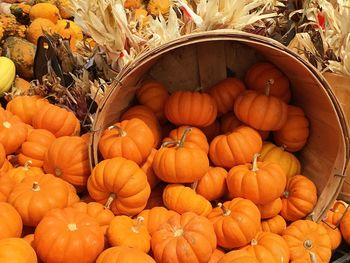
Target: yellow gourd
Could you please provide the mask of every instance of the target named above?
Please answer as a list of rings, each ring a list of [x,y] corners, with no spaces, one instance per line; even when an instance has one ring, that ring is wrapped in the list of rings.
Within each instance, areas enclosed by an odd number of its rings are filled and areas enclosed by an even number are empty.
[[[63,39],[69,39],[70,41],[70,45],[72,50],[76,50],[76,45],[78,41],[82,41],[83,39],[83,33],[80,27],[75,23],[73,21],[62,19],[63,20],[58,20],[55,29],[56,32],[61,35]]]
[[[0,77],[1,75],[0,82],[0,96],[1,98],[4,94],[6,92],[10,89],[15,78],[16,73],[15,66],[14,62],[6,57],[0,57]]]
[[[30,16],[31,21],[33,21],[38,18],[44,18],[50,20],[54,23],[56,23],[60,17],[59,9],[54,5],[49,3],[38,3],[32,7],[29,13],[29,18]]]

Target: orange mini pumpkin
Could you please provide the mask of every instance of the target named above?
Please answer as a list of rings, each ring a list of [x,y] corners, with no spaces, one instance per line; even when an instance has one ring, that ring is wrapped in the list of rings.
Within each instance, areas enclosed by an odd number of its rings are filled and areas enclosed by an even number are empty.
[[[125,120],[121,122],[115,124],[106,129],[103,133],[101,137],[99,142],[98,147],[104,159],[108,159],[116,157],[123,157],[133,161],[140,165],[143,161],[144,162],[149,155],[154,145],[154,137],[152,131],[146,123],[140,119],[134,118],[130,120]]]
[[[6,238],[0,240],[0,262],[14,262],[18,263],[22,262],[29,263],[37,263],[37,258],[36,254],[34,250],[29,243],[24,240],[21,238]]]
[[[157,153],[157,150],[153,148],[150,154],[147,158],[146,160],[140,167],[145,173],[147,177],[147,180],[151,188],[152,189],[157,186],[157,185],[160,181],[160,180],[155,174],[152,167],[154,158],[156,153]]]
[[[246,91],[241,94],[236,100],[234,107],[234,112],[238,119],[244,123],[256,129],[264,131],[277,130],[281,129],[287,120],[287,104],[281,100],[275,97],[271,96],[267,94],[261,94],[255,91]]]
[[[30,160],[23,166],[21,166],[14,168],[11,169],[5,174],[9,177],[17,184],[21,182],[24,178],[31,176],[39,175],[43,175],[44,173],[42,169],[37,167],[33,167],[32,168]]]
[[[0,167],[2,167],[7,159],[6,158],[6,152],[4,147],[0,142]]]
[[[99,255],[96,261],[96,263],[107,263],[111,262],[116,263],[138,262],[147,263],[156,263],[152,257],[145,253],[135,248],[131,248],[126,246],[118,246],[116,247],[112,247],[105,250]]]
[[[208,262],[209,263],[216,263],[220,262],[220,261],[223,257],[225,254],[223,250],[219,249],[215,249],[215,250],[212,254]]]
[[[217,245],[215,233],[212,224],[206,217],[197,215],[190,212],[188,212],[181,215],[174,215],[165,223],[160,226],[152,235],[151,243],[152,249],[156,262],[167,262],[171,258],[173,263],[190,262],[208,262]]]
[[[27,40],[35,45],[37,45],[37,41],[39,37],[44,35],[44,31],[49,32],[47,33],[53,34],[55,31],[55,25],[51,20],[44,18],[37,18],[33,21],[32,21],[28,28],[27,27],[26,36]]]
[[[261,224],[262,231],[275,233],[276,234],[281,235],[284,230],[286,229],[287,225],[286,221],[285,220],[282,216],[278,215],[275,216],[275,217],[268,219],[262,221]]]
[[[282,202],[281,198],[278,198],[264,205],[257,205],[261,214],[261,218],[264,219],[272,218],[279,214],[282,208]]]
[[[1,174],[0,172],[0,202],[6,202],[8,197],[12,190],[15,185],[15,184],[14,180],[7,175],[5,174]]]
[[[332,224],[321,221],[319,224],[323,226],[326,230],[330,238],[331,242],[331,247],[332,251],[335,251],[340,245],[342,241],[342,235],[340,229]]]
[[[260,263],[256,257],[252,254],[249,252],[245,250],[232,250],[223,256],[219,263]]]
[[[326,217],[324,220],[326,222],[332,224],[336,226],[339,225],[340,221],[345,213],[347,208],[349,205],[345,202],[341,200],[335,200],[332,207],[328,210]]]
[[[37,3],[30,9],[29,16],[31,21],[33,21],[38,18],[43,18],[48,19],[54,23],[57,23],[58,20],[60,15],[59,14],[59,9],[54,5],[50,3]]]
[[[73,51],[77,50],[76,46],[78,42],[82,41],[83,39],[83,33],[81,29],[77,24],[70,20],[63,19],[59,19],[61,20],[58,20],[55,26],[55,31],[64,39],[65,39],[69,40],[70,46]]]
[[[175,91],[168,99],[165,104],[164,111],[165,115],[168,120],[176,125],[186,125],[198,127],[205,127],[211,125],[215,120],[217,116],[217,106],[215,100],[209,95],[205,93],[186,91]]]
[[[349,208],[340,222],[340,228],[343,238],[347,244],[350,244],[350,211]]]
[[[224,135],[220,135],[214,138],[210,145],[209,155],[211,160],[216,166],[220,166],[229,169],[236,165],[243,164],[250,162],[253,158],[254,154],[260,151],[262,146],[262,140],[258,132],[251,128],[247,126],[240,126],[230,133]]]
[[[45,129],[49,131],[55,135],[55,137],[68,136],[78,135],[80,132],[80,123],[74,114],[74,113],[63,108],[52,104],[45,104],[41,109],[33,118],[33,122],[32,123],[34,128],[39,129]]]
[[[0,222],[0,240],[5,238],[14,237],[20,237],[22,232],[23,223],[20,215],[13,206],[8,203],[4,202],[0,202],[0,209],[1,213]]]

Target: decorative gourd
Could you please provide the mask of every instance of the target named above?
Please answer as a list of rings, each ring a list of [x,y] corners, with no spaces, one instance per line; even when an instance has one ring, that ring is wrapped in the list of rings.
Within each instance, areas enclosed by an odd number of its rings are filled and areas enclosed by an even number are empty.
[[[39,129],[45,129],[49,131],[55,135],[55,137],[68,136],[78,135],[80,131],[80,125],[79,121],[76,117],[73,112],[69,111],[64,108],[51,104],[45,104],[38,113],[34,116],[32,124],[34,128]]]
[[[134,162],[121,157],[117,157],[115,158],[102,161],[96,165],[92,171],[92,173],[88,180],[87,187],[89,193],[92,198],[98,202],[104,204],[108,208],[110,208],[115,215],[127,215],[132,216],[141,212],[145,207],[151,191],[150,187],[147,181],[147,178],[143,170]]]
[[[6,57],[0,56],[0,74],[1,78],[0,83],[0,96],[1,98],[4,94],[6,92],[10,89],[15,78],[16,72],[16,70],[14,62],[10,59]],[[1,37],[0,39],[1,41]]]
[[[25,166],[21,166],[14,168],[11,169],[5,174],[9,177],[17,184],[21,182],[24,178],[31,176],[39,175],[43,175],[44,173],[42,169],[37,167],[31,167],[31,163],[29,160],[28,162],[23,165]]]
[[[30,20],[33,21],[38,18],[42,18],[47,19],[51,21],[55,24],[56,24],[59,18],[60,17],[58,8],[54,5],[49,3],[40,3],[33,5],[29,13]]]
[[[136,9],[141,7],[141,0],[125,0],[124,5],[125,8],[130,9]]]
[[[241,197],[246,198],[252,201],[256,204],[265,205],[275,200],[280,197],[284,190],[286,185],[286,176],[281,167],[275,163],[265,162],[259,162],[257,161],[259,154],[255,154],[253,158],[253,163],[235,166],[228,173],[226,180],[229,191],[233,197]]]
[[[142,105],[146,106],[153,111],[156,116],[159,120],[159,121],[164,122],[165,119],[164,114],[164,107],[166,102],[169,97],[169,94],[166,88],[163,84],[156,80],[148,80],[144,82],[143,82],[141,87],[136,91],[136,97],[139,103]]]
[[[155,174],[152,167],[154,158],[157,151],[155,148],[153,148],[150,154],[147,158],[146,160],[140,167],[145,173],[147,177],[147,180],[151,188],[152,189],[157,186],[157,185],[160,181],[158,177]]]
[[[147,11],[151,13],[152,15],[159,16],[160,14],[165,15],[169,12],[170,6],[170,1],[168,0],[150,0],[148,3],[147,7]]]
[[[210,167],[208,171],[198,182],[195,186],[195,191],[202,196],[208,200],[211,201],[217,200],[224,196],[227,191],[226,179],[227,175],[227,171],[224,169],[220,167]]]
[[[162,183],[161,183],[156,186],[156,187],[152,189],[151,193],[146,205],[145,209],[150,209],[154,207],[160,206],[160,207],[164,206],[163,199],[163,191],[165,187],[166,186]]]
[[[36,45],[39,37],[44,35],[44,31],[49,33],[50,34],[56,33],[55,32],[55,22],[54,24],[51,20],[44,18],[36,18],[29,26],[27,29],[27,37],[26,37],[28,41]]]
[[[311,180],[306,177],[302,175],[296,175],[291,178],[287,184],[286,188],[281,198],[282,200],[282,204],[281,215],[288,221],[295,221],[303,218],[312,211],[317,201],[317,190],[315,184]]]
[[[260,222],[261,218],[259,210],[253,202],[247,199],[239,198],[235,198],[230,201],[224,203],[213,209],[211,213],[208,216],[209,220],[213,223],[214,228],[218,241],[218,245],[224,248],[238,248],[247,245],[255,236],[260,230]]]
[[[1,108],[0,111],[0,143],[4,146],[6,154],[11,154],[17,151],[20,147],[22,143],[26,140],[28,131],[27,127],[18,117],[14,115],[10,112]]]
[[[210,258],[208,262],[209,263],[217,263],[222,259],[225,254],[224,251],[223,251],[219,249],[215,249]]]
[[[115,124],[106,129],[103,133],[98,144],[99,151],[100,151],[104,159],[108,159],[116,157],[123,157],[127,159],[131,160],[135,162],[139,165],[143,163],[147,158],[151,152],[155,142],[154,137],[152,131],[145,122],[138,118],[134,118],[130,120],[125,120],[121,122]]]
[[[329,262],[331,257],[331,241],[326,229],[322,226],[312,221],[306,220],[299,220],[294,222],[287,227],[282,234],[288,245],[290,250],[290,258],[291,262]]]
[[[215,165],[230,169],[234,166],[251,162],[255,153],[260,152],[262,145],[262,140],[258,132],[251,128],[247,126],[240,126],[230,133],[225,135],[220,135],[214,138],[210,144],[210,148],[209,153],[210,159]]]
[[[231,133],[234,130],[240,126],[243,125],[241,121],[239,121],[232,111],[231,111],[221,116],[220,121],[220,130],[221,134]]]
[[[15,185],[15,183],[8,175],[0,173],[0,202],[4,202],[8,200],[7,199],[12,190]]]
[[[199,215],[206,216],[211,212],[212,208],[211,203],[203,197],[195,192],[194,190],[190,188],[180,184],[168,184],[165,188],[163,192],[163,201],[165,206],[169,209],[175,211],[180,214],[187,212],[191,212],[195,213]]]
[[[224,255],[224,257],[218,262],[221,263],[259,263],[258,259],[253,255],[247,251],[245,250],[233,250]]]
[[[257,205],[258,208],[261,214],[261,218],[263,219],[267,219],[272,218],[278,215],[280,212],[282,208],[282,202],[281,198],[277,198],[271,202],[264,205]]]
[[[215,234],[212,223],[205,217],[190,212],[188,212],[181,215],[173,215],[167,222],[163,224],[152,234],[151,245],[155,260],[160,263],[167,262],[170,258],[174,263],[187,262],[208,262],[212,254],[216,248],[217,243]]]
[[[13,206],[5,202],[0,202],[0,209],[1,213],[0,222],[0,240],[5,238],[14,237],[20,237],[22,232],[23,223],[20,215]]]
[[[7,103],[6,110],[7,110],[11,112],[15,115],[19,117],[23,122],[27,124],[32,125],[32,120],[35,115],[40,111],[43,105],[48,104],[47,100],[39,96],[35,95],[36,96],[18,96]]]
[[[150,249],[150,243],[151,237],[147,229],[146,225],[143,224],[143,217],[138,217],[134,219],[124,215],[119,216],[115,216],[112,220],[107,231],[107,235],[110,246],[126,246],[136,248],[143,252],[148,253]]]
[[[152,131],[154,138],[154,147],[158,146],[161,140],[161,132],[159,123],[156,116],[152,111],[151,109],[145,106],[141,105],[137,105],[130,108],[124,113],[122,115],[120,119],[121,121],[125,120],[129,120],[135,118],[137,118],[145,122],[145,123]]]
[[[181,126],[176,129],[172,130],[167,137],[163,139],[163,142],[174,141],[180,141],[183,135],[187,129],[190,129],[188,133],[186,135],[186,139],[184,142],[183,146],[187,148],[198,148],[202,150],[207,154],[208,154],[209,150],[209,146],[206,135],[199,129],[194,127],[185,126]]]
[[[344,214],[348,206],[349,205],[345,202],[341,200],[335,200],[333,205],[328,211],[324,220],[326,222],[332,224],[336,226],[339,225],[340,221]]]
[[[273,138],[277,145],[285,145],[287,151],[292,152],[296,152],[302,149],[306,145],[309,134],[309,122],[304,113],[302,109],[296,106],[288,105],[288,113],[287,120],[283,126],[278,130],[273,133]]]
[[[104,234],[97,220],[84,213],[77,211],[70,207],[62,209],[54,209],[48,212],[35,229],[33,246],[35,247],[38,255],[43,262],[51,263],[80,262],[94,262],[98,255],[103,251],[104,245]]]
[[[153,169],[156,175],[163,181],[170,183],[190,183],[202,178],[209,169],[209,160],[206,153],[202,150],[198,148],[190,148],[185,145],[187,139],[187,135],[191,132],[191,128],[186,128],[182,135],[181,139],[179,141],[165,142],[155,155],[153,162]]]
[[[64,136],[54,140],[44,155],[44,159],[43,168],[46,173],[52,174],[68,182],[76,187],[80,190],[86,187],[87,180],[91,173],[90,169],[88,149],[88,144],[81,137],[77,136]]]
[[[287,120],[287,109],[288,107],[286,103],[276,97],[269,95],[268,88],[266,94],[261,94],[255,91],[246,91],[242,93],[236,100],[234,106],[234,112],[237,118],[244,123],[256,129],[264,131],[273,131],[281,129]]]
[[[263,62],[261,63],[257,63],[250,67],[245,76],[245,82],[249,90],[250,89],[255,90],[264,94],[267,84],[270,88],[270,94],[279,98],[288,104],[291,98],[290,84],[288,79],[277,67],[270,63]]]
[[[48,211],[54,208],[63,208],[69,205],[73,198],[79,199],[66,182],[49,174],[41,174],[43,175],[38,175],[26,177],[14,187],[8,198],[8,202],[15,207],[21,216],[23,221],[23,224],[29,226],[36,226]]]
[[[349,208],[340,222],[340,227],[341,233],[343,238],[347,244],[350,244],[350,211]]]
[[[3,49],[7,51],[7,56],[15,63],[16,69],[17,74],[24,78],[31,79],[33,78],[33,70],[34,60],[36,49],[35,45],[22,38],[16,37],[9,37],[4,40]]]
[[[169,121],[178,126],[182,125],[186,125],[198,127],[205,127],[211,125],[215,120],[217,116],[217,106],[214,99],[210,95],[205,93],[186,91],[175,91],[168,99],[165,104],[164,111],[166,117]]]
[[[171,217],[176,214],[177,214],[175,211],[169,210],[164,207],[152,207],[154,208],[143,210],[138,216],[138,217],[142,217],[144,219],[143,224],[147,227],[148,233],[152,236],[155,231],[165,222]]]
[[[138,262],[147,263],[156,263],[152,257],[145,253],[135,248],[131,248],[126,246],[118,246],[116,247],[112,247],[105,250],[99,255],[96,261],[96,263],[107,263],[111,262],[116,263]]]
[[[211,142],[213,139],[214,138],[220,134],[220,124],[218,120],[216,119],[211,125],[204,127],[200,128],[201,131],[206,135],[208,142]]]
[[[265,220],[262,221],[261,224],[262,231],[275,233],[276,234],[281,235],[284,230],[286,229],[287,225],[285,220],[282,216],[278,215],[275,216],[275,217]]]
[[[335,251],[340,245],[342,241],[342,235],[340,230],[339,229],[339,228],[332,224],[326,223],[322,221],[320,223],[326,230],[330,238],[331,242],[331,247],[332,251]]]
[[[262,161],[266,161],[273,162],[279,164],[282,169],[285,173],[288,179],[297,174],[300,174],[301,168],[300,162],[299,161],[296,156],[286,151],[284,146],[278,147],[272,143],[268,142],[264,142],[260,153],[259,159]]]
[[[239,95],[241,93],[246,89],[244,83],[240,80],[236,78],[228,78],[221,81],[212,87],[209,91],[209,93],[215,101],[217,105],[218,111],[218,116],[220,116],[232,110],[233,108],[234,103],[236,99]]]
[[[18,155],[17,154],[19,164],[23,165],[29,161],[30,161],[32,167],[43,167],[44,156],[46,152],[50,146],[56,138],[50,131],[43,129],[34,129],[30,131],[26,140],[22,145]]]
[[[271,232],[259,232],[255,237],[250,243],[251,244],[242,249],[244,249],[248,251],[256,257],[260,263],[268,262],[271,263],[289,262],[290,257],[289,248],[285,240],[281,236]]]
[[[72,21],[63,19],[59,19],[61,20],[58,20],[55,27],[55,31],[64,39],[68,39],[70,43],[70,48],[74,51],[78,50],[77,49],[76,47],[77,43],[83,40],[83,33],[81,29],[77,24]]]
[[[34,250],[29,243],[24,240],[21,238],[6,238],[0,240],[0,262],[9,262],[18,263],[22,262],[29,263],[37,263],[37,258],[36,254]]]

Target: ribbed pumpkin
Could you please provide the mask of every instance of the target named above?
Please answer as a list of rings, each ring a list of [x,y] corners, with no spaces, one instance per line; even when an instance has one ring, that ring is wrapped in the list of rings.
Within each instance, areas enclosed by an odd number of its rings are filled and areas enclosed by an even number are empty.
[[[96,263],[124,263],[133,262],[152,263],[156,263],[152,257],[145,253],[135,248],[131,248],[126,246],[118,246],[116,247],[112,247],[105,250],[99,255],[96,261]]]
[[[151,244],[155,260],[160,263],[167,262],[170,258],[174,263],[189,262],[208,262],[217,245],[215,233],[212,224],[206,217],[197,215],[190,212],[188,212],[181,215],[174,215],[165,223],[160,226],[152,235]]]
[[[38,175],[26,177],[14,187],[8,198],[8,202],[14,206],[22,217],[23,224],[29,226],[36,226],[48,211],[54,208],[63,208],[69,206],[74,198],[79,199],[66,182],[49,174],[41,174],[43,175]]]
[[[287,227],[282,234],[288,245],[290,250],[290,258],[291,262],[313,262],[309,259],[313,256],[314,262],[329,262],[331,257],[331,241],[325,228],[322,226],[312,221],[306,220],[299,220],[294,222]]]
[[[90,177],[88,178],[87,188],[90,195],[93,199],[111,209],[115,215],[135,215],[141,212],[145,207],[151,191],[149,184],[148,184],[146,175],[142,169],[134,162],[121,157],[118,157],[102,161],[95,166]]]
[[[160,180],[155,174],[152,167],[154,158],[157,151],[155,148],[153,148],[150,154],[147,158],[146,160],[140,167],[145,173],[147,177],[147,180],[151,188],[152,189],[157,186],[157,185],[160,181]]]
[[[10,112],[1,108],[0,109],[0,143],[4,146],[6,154],[11,154],[18,150],[23,142],[26,140],[28,131],[27,127],[18,117],[14,115]]]
[[[44,158],[43,168],[46,173],[52,174],[68,182],[76,187],[80,190],[85,188],[90,172],[89,156],[88,151],[88,144],[81,137],[77,136],[64,136],[54,140],[46,152]]]
[[[287,120],[287,104],[281,100],[276,97],[268,95],[268,91],[266,94],[261,94],[255,91],[244,91],[236,100],[234,106],[234,112],[238,119],[244,123],[256,129],[264,131],[272,131],[281,129]]]
[[[145,106],[141,105],[135,105],[137,106],[130,107],[126,112],[121,115],[120,121],[134,119],[132,118],[136,118],[140,119],[145,122],[145,123],[152,131],[154,138],[154,147],[158,146],[161,140],[161,131],[159,123],[156,116],[153,111],[149,108]]]
[[[267,85],[270,87],[270,94],[279,98],[283,100],[284,102],[289,103],[291,97],[290,84],[288,79],[277,67],[270,63],[264,62],[260,62],[262,63],[257,63],[250,67],[246,73],[245,77],[245,81],[247,88],[258,91],[264,93]]]
[[[163,142],[172,141],[180,141],[186,129],[190,129],[190,130],[186,135],[186,139],[183,146],[187,148],[198,148],[202,150],[207,154],[208,154],[209,150],[209,145],[205,134],[199,129],[194,127],[185,126],[181,126],[176,129],[172,130],[167,137],[163,139]]]
[[[141,87],[136,91],[136,97],[139,103],[142,105],[146,106],[152,110],[160,121],[164,121],[164,107],[166,102],[169,97],[168,91],[164,85],[158,81],[154,80],[148,80],[144,82],[143,82]]]
[[[338,225],[346,210],[348,206],[349,205],[345,202],[341,200],[335,200],[332,207],[329,209],[324,220],[326,222],[334,225]]]
[[[17,263],[23,263],[21,262],[30,263],[37,263],[37,258],[36,254],[34,250],[29,243],[24,240],[21,238],[6,238],[0,240],[0,262]]]
[[[276,163],[280,166],[285,173],[288,179],[293,176],[297,174],[300,174],[301,168],[300,162],[299,161],[296,156],[286,151],[285,150],[284,146],[278,147],[272,143],[268,142],[264,142],[261,150],[260,153],[259,159],[262,161],[267,161],[271,162]]]
[[[34,246],[38,255],[44,262],[51,263],[82,262],[94,262],[98,255],[103,251],[104,245],[104,234],[97,220],[84,213],[77,211],[70,207],[62,209],[54,209],[48,212],[35,229],[33,246]]]
[[[235,129],[242,125],[242,122],[237,119],[237,118],[232,111],[231,111],[221,116],[220,121],[220,130],[221,134],[230,133]]]
[[[0,82],[0,96],[1,98],[4,94],[6,92],[10,89],[15,78],[16,72],[15,66],[14,62],[10,59],[6,57],[0,56],[0,75],[2,76]],[[1,36],[0,39],[1,41]]]
[[[0,167],[2,167],[7,159],[6,158],[6,152],[4,147],[0,142]]]
[[[63,19],[59,19],[61,20],[58,20],[55,26],[55,31],[64,39],[65,39],[69,40],[70,46],[73,51],[77,50],[76,46],[78,42],[83,40],[83,33],[81,29],[77,24],[72,21]]]
[[[346,243],[350,244],[350,210],[348,209],[341,221],[340,224],[340,228],[343,238],[344,239]]]
[[[255,153],[260,152],[262,145],[262,140],[258,132],[251,128],[246,126],[240,126],[230,133],[224,135],[220,135],[214,138],[210,144],[210,148],[209,153],[210,159],[216,166],[220,166],[229,169],[236,165],[248,163],[252,160]]]
[[[227,171],[224,169],[220,167],[210,167],[207,173],[200,179],[195,187],[195,191],[199,194],[205,198],[210,201],[217,200],[224,196],[227,191],[226,179],[227,175]]]
[[[290,257],[289,248],[286,242],[280,235],[270,232],[259,232],[252,240],[249,245],[243,248],[248,251],[252,254],[257,258],[259,262],[263,263],[267,262],[272,263],[289,262]]]
[[[253,255],[249,252],[245,250],[233,250],[224,255],[224,257],[218,262],[221,263],[259,263],[258,259]]]
[[[147,227],[147,229],[151,236],[164,222],[165,222],[172,216],[178,213],[174,212],[176,211],[169,210],[164,207],[160,207],[159,206],[144,210],[137,216],[144,218],[143,224]]]
[[[178,126],[182,125],[186,125],[198,127],[205,127],[211,125],[215,120],[217,116],[217,106],[215,100],[209,95],[205,93],[198,92],[184,91],[175,91],[168,99],[165,104],[164,111],[166,117],[169,121]]]
[[[55,22],[54,24],[51,20],[44,18],[36,18],[36,19],[32,21],[28,28],[27,27],[26,36],[27,40],[35,45],[37,44],[37,41],[39,37],[44,35],[43,31],[44,32],[45,31],[51,34],[55,33]]]
[[[13,206],[5,202],[0,202],[0,209],[1,213],[0,222],[0,240],[5,238],[14,237],[20,237],[22,232],[22,226],[23,228],[22,220],[20,215]]]
[[[311,180],[306,177],[302,175],[295,175],[290,179],[282,196],[282,205],[281,214],[286,220],[291,221],[295,221],[304,218],[307,214],[311,212],[316,204],[317,200],[317,190],[315,184]]]
[[[143,217],[138,217],[134,219],[124,215],[119,216],[115,216],[112,220],[108,228],[107,233],[108,241],[111,246],[126,246],[136,248],[143,252],[148,253],[150,249],[150,243],[151,237],[145,224],[143,224]]]
[[[7,199],[12,190],[15,185],[15,183],[12,178],[5,174],[0,174],[0,202],[4,202],[8,200]]]
[[[253,163],[235,166],[229,172],[226,179],[229,192],[234,197],[241,197],[246,198],[252,201],[256,204],[265,205],[275,200],[280,197],[284,190],[286,185],[286,176],[280,166],[274,163],[266,162],[257,162],[258,154],[254,154]]]
[[[249,200],[241,198],[235,198],[230,201],[224,203],[213,209],[211,213],[208,216],[209,220],[213,223],[219,246],[226,248],[238,248],[246,245],[253,239],[260,229],[260,222],[261,218],[259,210],[253,202]]]
[[[5,173],[9,171],[9,170],[13,168],[12,164],[11,163],[11,162],[6,159],[3,164],[0,168],[0,173]]]
[[[43,129],[34,129],[30,131],[26,140],[22,145],[18,155],[17,154],[19,164],[23,165],[30,160],[32,167],[43,167],[44,156],[46,152],[52,143],[56,138],[52,133],[47,130]]]
[[[175,211],[180,214],[187,212],[191,212],[195,213],[199,215],[206,216],[211,212],[212,208],[211,203],[203,197],[195,192],[194,190],[190,188],[180,184],[168,184],[165,188],[163,192],[163,201],[165,206],[169,209]]]
[[[115,124],[106,129],[103,133],[101,137],[99,142],[98,147],[104,159],[108,159],[116,157],[122,157],[126,158],[135,162],[139,165],[143,163],[147,158],[151,152],[154,145],[154,137],[152,131],[145,122],[138,118],[134,118],[130,120],[125,120]]]
[[[34,95],[36,96],[18,96],[7,103],[6,110],[7,110],[11,112],[15,115],[19,117],[24,123],[31,125],[32,123],[33,116],[35,116],[40,109],[41,109],[43,105],[47,104],[49,102],[47,100],[39,96]]]
[[[281,198],[278,198],[264,205],[257,205],[258,208],[261,214],[261,218],[264,219],[272,218],[279,214],[282,208],[282,202]]]
[[[155,155],[153,162],[153,169],[156,175],[162,180],[169,183],[190,183],[202,178],[209,169],[209,160],[206,153],[198,147],[190,148],[184,144],[187,140],[187,135],[191,132],[191,128],[186,128],[179,141],[165,142]]]
[[[282,216],[278,215],[275,216],[275,217],[268,219],[262,221],[261,224],[262,231],[275,233],[276,234],[281,235],[284,230],[286,229],[287,225],[286,221],[285,220]]]
[[[245,90],[245,86],[243,82],[240,80],[236,78],[228,78],[221,81],[215,85],[211,88],[210,87],[209,93],[213,98],[215,101],[217,105],[218,111],[218,116],[220,116],[232,110],[233,108],[234,103],[239,94]]]
[[[278,130],[273,133],[273,138],[277,145],[285,145],[287,151],[292,152],[296,152],[302,149],[306,145],[309,134],[309,122],[301,108],[295,106],[289,105],[288,108],[288,114],[286,123]]]
[[[219,249],[215,249],[215,250],[212,254],[208,262],[209,263],[217,263],[222,259],[225,254],[223,250]]]
[[[50,3],[38,3],[33,6],[32,7],[29,13],[30,20],[33,21],[38,18],[44,18],[49,20],[56,24],[59,18],[59,12],[58,8],[54,5]]]
[[[58,106],[52,104],[48,104],[43,106],[39,112],[34,116],[32,124],[34,128],[39,129],[45,129],[49,131],[55,135],[55,137],[67,136],[78,135],[80,131],[80,125],[79,121],[74,114],[74,113]]]
[[[24,178],[31,176],[39,175],[43,175],[44,173],[42,169],[37,167],[31,167],[31,162],[29,161],[23,166],[21,166],[14,168],[11,169],[5,174],[9,177],[17,184],[21,182]]]
[[[339,228],[332,224],[321,221],[320,223],[326,230],[330,238],[331,242],[331,247],[332,251],[336,250],[340,245],[342,241],[342,236],[341,232]]]

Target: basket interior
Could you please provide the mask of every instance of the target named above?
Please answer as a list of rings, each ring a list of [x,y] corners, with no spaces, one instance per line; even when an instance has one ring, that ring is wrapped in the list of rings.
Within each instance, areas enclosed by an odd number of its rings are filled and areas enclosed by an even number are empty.
[[[334,187],[334,181],[338,175],[344,174],[346,159],[343,129],[332,97],[318,77],[298,58],[266,43],[256,43],[242,39],[228,40],[207,39],[199,42],[182,44],[172,49],[156,54],[140,61],[122,76],[115,89],[110,93],[96,119],[95,128],[99,129],[107,127],[117,121],[121,113],[133,102],[134,94],[140,80],[147,78],[151,78],[161,81],[171,92],[178,89],[192,90],[200,87],[207,89],[221,80],[233,75],[238,78],[243,79],[245,73],[250,66],[259,61],[268,61],[274,64],[287,75],[291,82],[292,96],[292,104],[302,107],[310,123],[310,135],[307,145],[297,155],[302,164],[302,174],[308,176],[317,186],[319,197],[319,202],[325,202],[330,198],[327,188]],[[100,135],[100,131],[96,133],[92,151],[96,163],[98,159],[97,148],[97,140]],[[318,213],[326,208],[320,206]]]

